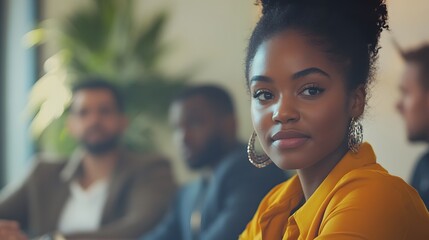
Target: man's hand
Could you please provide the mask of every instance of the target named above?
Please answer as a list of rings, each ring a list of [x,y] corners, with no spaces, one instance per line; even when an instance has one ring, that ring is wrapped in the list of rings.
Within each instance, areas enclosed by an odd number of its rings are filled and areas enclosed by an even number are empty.
[[[29,239],[22,233],[19,225],[17,222],[13,221],[4,220],[0,220],[0,239],[3,240],[25,240]]]

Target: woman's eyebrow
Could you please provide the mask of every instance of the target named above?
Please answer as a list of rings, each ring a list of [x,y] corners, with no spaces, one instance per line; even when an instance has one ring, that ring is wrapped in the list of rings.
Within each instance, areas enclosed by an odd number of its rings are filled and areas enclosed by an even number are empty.
[[[292,76],[292,80],[296,80],[312,74],[317,74],[322,75],[328,78],[330,78],[330,75],[324,71],[320,69],[315,67],[310,67],[312,68],[308,68],[295,73]],[[270,77],[262,75],[254,75],[250,80],[250,82],[262,81],[263,82],[267,82],[269,83],[274,81],[270,78]]]
[[[315,67],[310,67],[312,68],[308,68],[293,74],[292,77],[293,80],[299,79],[312,74],[317,74],[322,75],[326,77],[330,78],[330,75],[324,71],[320,69]]]
[[[261,75],[257,75],[253,76],[250,80],[250,82],[260,81],[265,82],[272,82],[273,80],[269,77]]]

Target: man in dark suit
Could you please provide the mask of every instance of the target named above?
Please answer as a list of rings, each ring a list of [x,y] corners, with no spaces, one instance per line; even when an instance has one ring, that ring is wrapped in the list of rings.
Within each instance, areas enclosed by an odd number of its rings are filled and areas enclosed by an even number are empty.
[[[246,146],[237,140],[236,132],[237,128],[233,104],[231,98],[223,89],[213,86],[199,86],[188,88],[176,97],[170,107],[170,121],[173,128],[173,136],[175,141],[180,148],[188,166],[195,170],[203,170],[202,177],[184,186],[179,193],[170,212],[154,231],[141,238],[145,240],[198,240],[221,240],[236,239],[243,230],[252,217],[264,195],[273,187],[286,179],[284,173],[274,166],[269,166],[263,169],[259,169],[251,165],[247,159]]]
[[[122,99],[117,89],[105,81],[94,79],[85,81],[74,88],[68,119],[68,129],[80,144],[80,149],[66,162],[40,155],[36,160],[33,169],[21,184],[2,191],[0,195],[0,218],[8,221],[0,221],[0,239],[27,239],[20,229],[26,229],[30,235],[39,236],[43,234],[54,235],[62,235],[72,239],[124,239],[135,238],[153,228],[159,221],[170,204],[175,188],[169,162],[158,156],[143,155],[130,153],[120,146],[119,140],[127,125]]]
[[[401,80],[401,85],[400,87],[402,96],[397,106],[399,111],[405,120],[408,139],[412,142],[422,142],[429,143],[429,45],[425,45],[417,49],[403,53],[403,57],[406,62],[406,67],[405,72]],[[413,173],[411,181],[411,185],[418,191],[426,206],[429,210],[429,152],[427,152],[418,161]]]

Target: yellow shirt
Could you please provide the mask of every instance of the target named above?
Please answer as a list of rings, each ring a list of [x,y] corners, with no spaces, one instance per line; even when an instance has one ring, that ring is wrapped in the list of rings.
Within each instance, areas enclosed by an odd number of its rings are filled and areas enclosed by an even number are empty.
[[[274,188],[262,201],[254,217],[240,236],[240,240],[257,240],[261,239],[268,240],[307,240],[311,239],[326,240],[349,240],[354,239],[383,240],[429,240],[429,213],[415,190],[398,177],[392,176],[375,161],[376,158],[371,146],[367,143],[363,143],[358,154],[347,153],[344,157],[335,167],[307,201],[293,215],[289,214],[299,203],[303,198],[303,192],[297,175]]]

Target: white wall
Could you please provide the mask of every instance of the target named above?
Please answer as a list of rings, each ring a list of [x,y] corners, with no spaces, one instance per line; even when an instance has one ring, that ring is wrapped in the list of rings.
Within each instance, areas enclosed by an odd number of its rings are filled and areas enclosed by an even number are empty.
[[[212,1],[190,0],[183,0],[179,1],[170,1],[168,7],[172,12],[171,21],[166,33],[166,41],[171,41],[176,44],[176,49],[165,63],[167,71],[178,72],[185,68],[197,64],[201,64],[202,68],[196,73],[192,81],[196,83],[215,83],[226,87],[234,98],[240,124],[239,135],[245,142],[250,135],[252,127],[250,119],[249,100],[246,90],[244,76],[244,56],[247,40],[257,19],[257,11],[251,1],[238,1],[224,0]],[[180,159],[170,146],[164,146],[164,151],[170,152],[170,156],[176,164],[177,172],[180,181],[185,181],[192,176],[181,163]],[[143,1],[140,8],[144,13],[150,3],[158,1]],[[169,134],[165,133],[159,139],[169,139]]]
[[[217,83],[227,88],[233,95],[235,99],[240,122],[240,137],[246,141],[252,130],[249,111],[249,98],[245,89],[243,68],[246,43],[252,29],[257,20],[258,10],[251,0],[244,1],[220,0],[215,1],[189,0],[140,0],[136,9],[138,13],[138,19],[144,19],[152,15],[161,8],[166,7],[171,11],[171,18],[166,34],[166,40],[174,43],[175,49],[171,56],[165,63],[165,70],[169,73],[176,73],[194,64],[201,64],[202,67],[191,82],[200,83],[207,81]],[[378,155],[379,161],[392,173],[407,179],[418,155],[423,151],[424,146],[412,146],[407,143],[402,122],[394,107],[399,92],[397,87],[403,64],[393,48],[388,34],[384,34],[382,40],[382,47],[379,72],[373,91],[369,109],[364,123],[365,139],[372,143]],[[389,4],[391,28],[403,46],[408,47],[429,39],[429,29],[427,25],[429,18],[425,10],[429,8],[429,2],[422,0],[405,1],[397,0],[390,0]],[[89,0],[60,1],[56,0],[45,0],[46,4],[44,10],[47,17],[62,16],[72,12],[74,8],[88,4]],[[180,181],[185,181],[190,177],[181,164],[179,158],[173,148],[164,144],[163,150],[176,162]],[[168,132],[164,131],[159,137],[159,141],[169,139]]]
[[[429,41],[429,29],[427,25],[429,21],[429,15],[426,13],[429,8],[429,2],[424,0],[403,1],[399,0],[392,0],[388,2],[390,18],[390,25],[392,33],[383,33],[381,42],[382,48],[380,53],[379,70],[375,85],[372,94],[373,96],[370,102],[370,108],[366,119],[364,123],[366,139],[372,143],[378,155],[379,162],[392,173],[408,180],[415,163],[420,154],[425,150],[425,146],[421,144],[417,145],[412,145],[407,142],[404,124],[402,120],[396,111],[395,104],[399,96],[399,90],[398,85],[404,66],[404,64],[401,58],[394,48],[391,40],[393,35],[404,48],[408,48],[418,46],[422,43]]]

